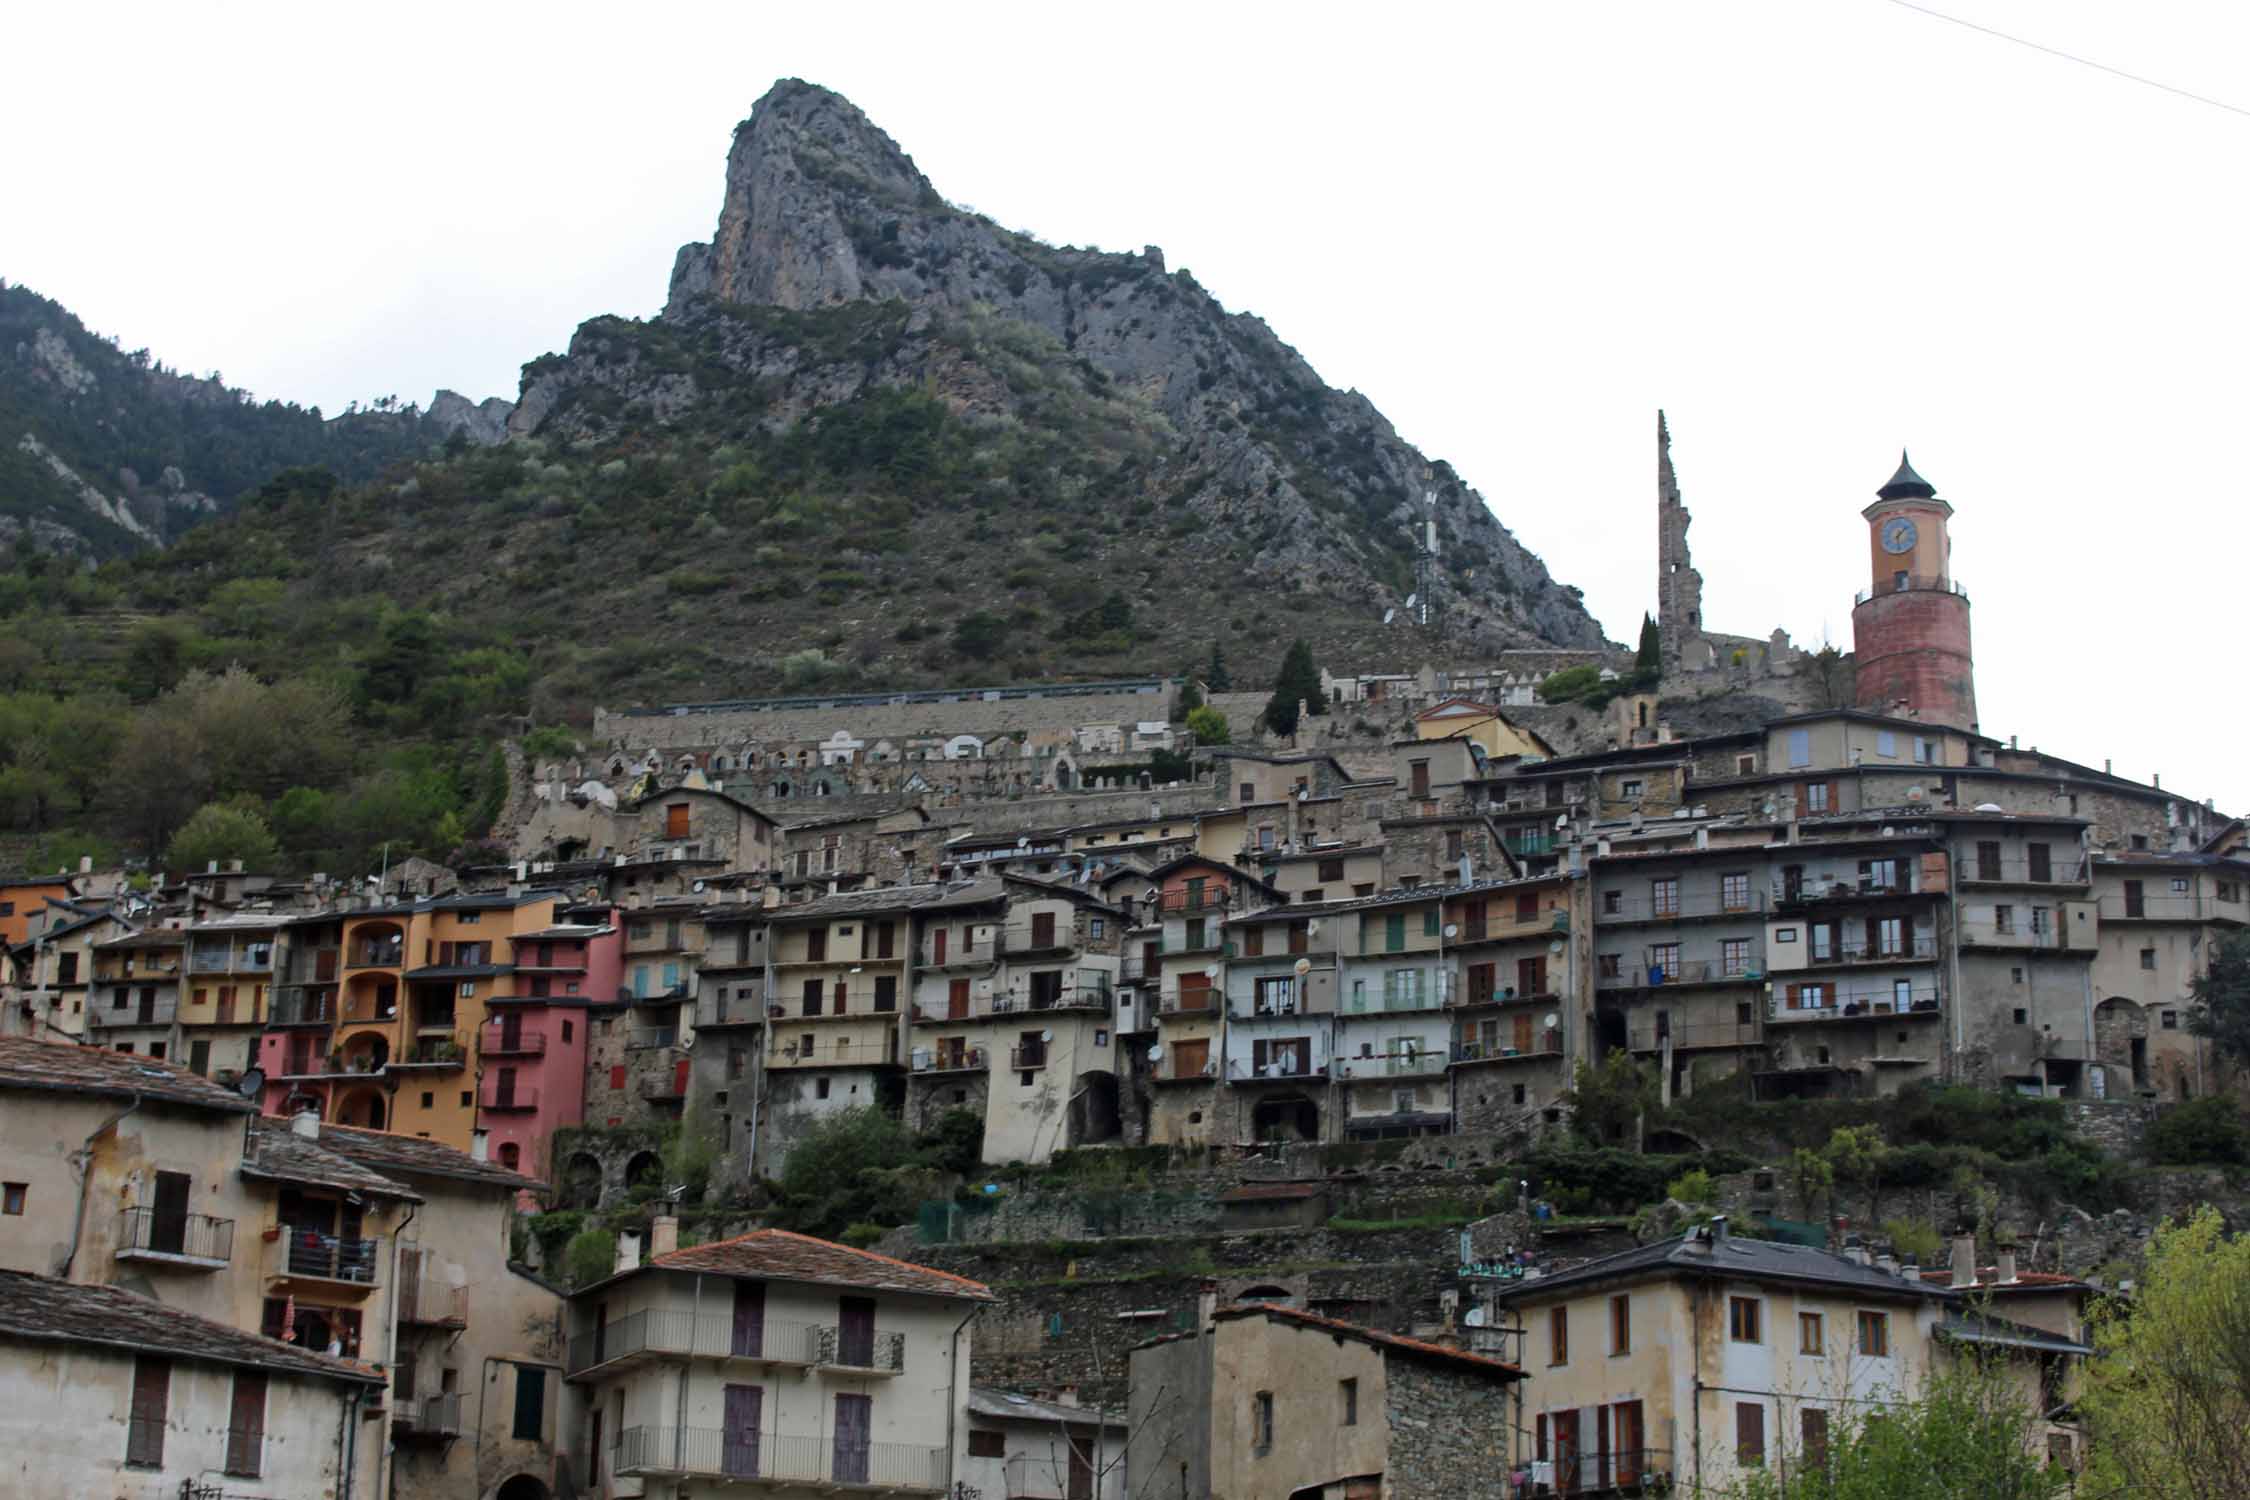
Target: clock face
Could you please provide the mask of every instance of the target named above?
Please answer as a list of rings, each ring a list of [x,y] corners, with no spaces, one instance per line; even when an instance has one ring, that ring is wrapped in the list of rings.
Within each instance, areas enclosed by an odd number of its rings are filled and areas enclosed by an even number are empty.
[[[1897,517],[1886,523],[1881,532],[1881,544],[1890,553],[1901,554],[1911,550],[1916,544],[1918,533],[1914,522],[1908,517]]]

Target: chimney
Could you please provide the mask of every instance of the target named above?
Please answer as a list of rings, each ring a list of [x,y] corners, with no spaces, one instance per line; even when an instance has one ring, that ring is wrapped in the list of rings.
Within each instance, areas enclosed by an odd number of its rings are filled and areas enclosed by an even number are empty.
[[[761,905],[763,909],[770,911],[776,909],[780,903],[780,892],[778,886],[770,883],[761,888]]]
[[[614,1270],[615,1274],[623,1274],[638,1268],[641,1263],[641,1238],[639,1234],[629,1231],[621,1231],[618,1236]]]
[[[1078,1387],[1074,1385],[1064,1385],[1058,1392],[1056,1398],[1056,1404],[1063,1407],[1076,1409],[1080,1406],[1080,1400]]]
[[[2017,1281],[2018,1275],[2015,1249],[2011,1247],[1998,1250],[1996,1278],[2000,1284],[2011,1284]]]
[[[242,873],[244,868],[243,861],[239,859],[229,859],[226,864],[227,873],[236,874]]]
[[[1894,1255],[1887,1250],[1876,1255],[1874,1268],[1884,1275],[1895,1276],[1898,1272],[1898,1263]]]
[[[207,868],[206,873],[209,875],[216,875],[219,871],[219,862],[216,860],[211,860],[207,862]]]
[[[1973,1286],[1976,1282],[1976,1242],[1973,1234],[1963,1233],[1953,1237],[1951,1244],[1951,1286],[1957,1289]]]
[[[679,1224],[677,1217],[667,1214],[660,1214],[651,1219],[649,1235],[649,1251],[651,1260],[678,1250]]]
[[[91,855],[82,855],[79,860],[79,874],[84,875],[90,875],[93,868],[93,861]]]
[[[489,1131],[477,1129],[471,1133],[470,1154],[472,1160],[482,1163],[489,1161]]]
[[[1726,1215],[1715,1215],[1710,1221],[1714,1247],[1726,1244],[1728,1240],[1728,1221]]]
[[[1217,1283],[1213,1281],[1204,1281],[1200,1287],[1198,1297],[1198,1332],[1208,1332],[1217,1306]]]
[[[294,1135],[307,1140],[317,1140],[320,1134],[321,1122],[317,1111],[307,1109],[295,1114],[291,1120],[291,1128]]]

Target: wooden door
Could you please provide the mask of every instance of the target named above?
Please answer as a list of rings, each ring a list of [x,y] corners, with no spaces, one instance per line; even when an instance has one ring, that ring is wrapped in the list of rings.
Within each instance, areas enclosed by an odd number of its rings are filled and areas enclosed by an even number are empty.
[[[965,1020],[969,1015],[970,1003],[970,981],[966,978],[955,978],[949,982],[947,1001],[947,1020]]]
[[[508,1011],[501,1020],[501,1045],[503,1050],[510,1052],[520,1050],[522,1029],[522,1018],[520,1012]]]
[[[1192,1077],[1201,1075],[1208,1064],[1210,1043],[1206,1038],[1175,1043],[1170,1050],[1174,1070],[1167,1076],[1179,1077]]]
[[[874,1362],[875,1326],[875,1304],[872,1298],[844,1297],[839,1299],[838,1362],[846,1365],[870,1369]]]
[[[184,1254],[188,1213],[187,1207],[192,1181],[191,1174],[160,1171],[155,1176],[149,1247],[153,1251],[171,1254]]]
[[[932,964],[942,966],[947,962],[948,941],[949,933],[947,928],[941,926],[934,930],[932,936]]]
[[[683,1099],[688,1095],[692,1065],[692,1059],[682,1058],[675,1063],[673,1079],[673,1093]]]
[[[129,1426],[126,1459],[129,1464],[160,1468],[163,1462],[164,1438],[168,1420],[170,1361],[143,1356],[136,1357],[129,1412]]]
[[[1575,1410],[1553,1413],[1552,1424],[1556,1491],[1566,1495],[1580,1488],[1579,1412]]]
[[[737,1357],[756,1357],[761,1355],[765,1317],[766,1290],[763,1283],[738,1281],[734,1286],[730,1352]]]
[[[1638,1400],[1617,1403],[1613,1409],[1614,1483],[1622,1488],[1639,1482],[1643,1467],[1645,1443],[1642,1404]]]
[[[417,1314],[422,1256],[418,1252],[408,1251],[399,1256],[399,1285],[397,1295],[401,1319],[411,1321]],[[402,1375],[411,1381],[411,1360],[401,1361],[400,1368]],[[405,1394],[411,1395],[410,1388]]]
[[[1094,1475],[1091,1455],[1087,1448],[1090,1438],[1066,1435],[1065,1440],[1069,1449],[1068,1471],[1066,1493],[1067,1500],[1093,1500],[1094,1488]]]
[[[865,1484],[868,1479],[868,1466],[871,1432],[871,1398],[865,1395],[839,1394],[836,1399],[831,1480],[835,1482]]]
[[[1529,1053],[1532,1049],[1532,1018],[1527,1014],[1520,1014],[1513,1017],[1513,1033],[1511,1045],[1517,1053]]]
[[[1032,914],[1031,925],[1031,946],[1035,949],[1046,949],[1055,946],[1055,915],[1051,912],[1041,912]]]
[[[727,1384],[724,1388],[724,1407],[722,1441],[722,1470],[730,1476],[756,1476],[759,1472],[759,1444],[762,1421],[762,1386]]]
[[[1516,990],[1519,997],[1528,997],[1547,993],[1546,978],[1546,959],[1536,956],[1517,960]]]

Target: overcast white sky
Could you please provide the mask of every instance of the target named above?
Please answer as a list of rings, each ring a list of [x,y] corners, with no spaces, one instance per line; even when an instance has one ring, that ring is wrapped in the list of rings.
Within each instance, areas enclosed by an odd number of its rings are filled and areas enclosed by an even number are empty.
[[[1622,640],[1654,601],[1653,412],[1669,409],[1711,628],[1849,645],[1851,593],[1867,582],[1862,508],[1905,446],[1955,507],[1955,568],[1971,593],[1985,730],[2245,809],[2242,631],[2230,603],[2250,550],[2243,490],[2246,117],[2112,77],[1879,0],[1256,7],[1192,6],[97,6],[20,7],[10,20],[0,270],[169,363],[335,411],[352,397],[514,394],[518,368],[595,314],[657,312],[676,246],[711,232],[731,128],[776,76],[801,76],[845,92],[903,145],[946,196],[1057,243],[1160,247],[1232,308],[1259,313],[1336,385],[1361,389],[1426,453],[1449,460]],[[2250,109],[2250,7],[2166,0],[1928,0],[1935,8]]]

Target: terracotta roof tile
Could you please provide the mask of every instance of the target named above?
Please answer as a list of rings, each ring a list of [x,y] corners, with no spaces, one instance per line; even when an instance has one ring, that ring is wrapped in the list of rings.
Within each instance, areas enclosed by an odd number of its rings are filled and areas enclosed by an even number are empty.
[[[320,1354],[206,1319],[111,1286],[74,1284],[12,1270],[0,1270],[0,1336],[55,1343],[107,1346],[129,1353],[148,1351],[179,1358],[381,1386],[384,1377],[364,1365]]]
[[[1251,1303],[1231,1305],[1217,1310],[1213,1315],[1215,1322],[1259,1315],[1347,1337],[1413,1356],[1456,1364],[1487,1374],[1516,1379],[1524,1377],[1519,1366],[1484,1355],[1352,1324],[1281,1304]]]
[[[134,1096],[221,1113],[252,1114],[256,1106],[241,1095],[177,1064],[92,1046],[22,1037],[0,1037],[0,1090],[41,1090],[128,1100]]]
[[[985,1301],[998,1300],[983,1283],[833,1242],[778,1229],[763,1229],[733,1238],[674,1251],[655,1257],[649,1264],[663,1269],[856,1286],[873,1290]]]

